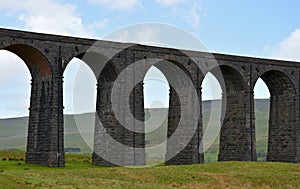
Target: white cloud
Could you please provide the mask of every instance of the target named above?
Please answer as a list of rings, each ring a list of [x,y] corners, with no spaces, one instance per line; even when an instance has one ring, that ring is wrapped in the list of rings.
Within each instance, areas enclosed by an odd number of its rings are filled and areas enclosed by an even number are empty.
[[[172,5],[180,3],[185,1],[187,0],[156,0],[157,3],[163,6],[172,6]]]
[[[137,42],[144,44],[145,44],[153,42],[157,42],[159,40],[158,35],[159,32],[158,32],[156,28],[153,28],[149,26],[145,26],[144,28],[141,28],[141,30],[137,32],[136,37]]]
[[[151,24],[147,25],[147,24],[138,25],[134,25],[126,28],[115,31],[105,36],[104,35],[104,39],[122,42],[126,42],[144,44],[155,43],[159,41],[159,36],[158,38],[159,33],[161,33],[160,28],[158,28],[158,26]]]
[[[18,29],[25,29],[31,31],[64,35],[68,35],[84,37],[93,37],[96,30],[105,27],[108,22],[108,19],[103,19],[102,21],[89,24],[85,24],[77,12],[77,7],[72,4],[63,3],[57,0],[45,0],[41,1],[29,0],[11,0],[7,1],[0,1],[0,11],[3,12],[5,16],[17,19],[20,23]],[[0,96],[2,96],[0,103],[3,107],[0,107],[0,117],[7,117],[14,116],[17,114],[28,115],[28,107],[30,91],[30,73],[24,62],[20,58],[13,54],[5,51],[0,51],[0,88],[2,89],[0,92]],[[66,100],[70,96],[72,92],[67,91]],[[18,94],[23,94],[26,96],[21,96]]]
[[[108,36],[104,36],[104,39],[108,40],[112,40],[122,42],[129,42],[129,34],[128,30],[125,29],[117,32],[115,32],[111,33],[113,34],[108,34]]]
[[[298,29],[297,29],[293,32],[285,39],[279,43],[272,49],[273,51],[273,57],[276,58],[288,60],[300,60],[300,28]]]
[[[192,7],[190,11],[189,10],[183,18],[192,26],[192,27],[197,28],[200,26],[200,21],[201,15],[203,11],[202,12],[202,7],[196,2],[194,2]]]
[[[162,6],[166,8],[166,9],[170,9],[173,14],[173,18],[175,15],[175,17],[180,19],[188,24],[193,27],[193,29],[197,30],[199,28],[200,24],[201,17],[203,14],[203,10],[201,5],[201,1],[197,0],[156,0],[157,3]]]
[[[105,6],[110,9],[121,10],[129,10],[137,6],[141,3],[140,0],[108,0],[90,0],[91,3],[94,3],[99,4],[103,6]]]
[[[16,16],[19,20],[25,24],[25,29],[33,31],[47,33],[52,33],[57,34],[79,36],[92,36],[93,32],[91,31],[91,27],[102,27],[106,24],[107,20],[104,20],[103,23],[94,23],[91,25],[84,25],[81,18],[77,15],[76,10],[76,6],[71,4],[64,4],[57,1],[45,0],[41,1],[31,0],[17,1],[19,0],[12,0],[8,1],[0,1],[0,10],[7,11],[7,15]]]

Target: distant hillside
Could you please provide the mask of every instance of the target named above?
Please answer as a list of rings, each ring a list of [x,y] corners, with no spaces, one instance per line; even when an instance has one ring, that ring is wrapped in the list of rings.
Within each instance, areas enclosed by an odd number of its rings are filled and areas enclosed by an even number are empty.
[[[146,140],[147,147],[150,147],[147,152],[149,157],[158,158],[163,158],[165,151],[165,144],[163,144],[159,147],[155,147],[165,141],[167,132],[167,117],[168,109],[157,108],[155,109],[145,109],[146,131],[147,131]],[[0,119],[0,149],[20,149],[25,150],[26,144],[28,117],[20,117],[22,118]],[[268,127],[268,118],[269,100],[264,99],[255,100],[256,133],[258,153],[264,154],[266,151]],[[79,132],[74,119],[74,115],[65,115],[65,148],[80,148],[82,153],[90,153],[91,149],[86,145]],[[219,119],[221,100],[215,100],[211,101],[203,101],[203,107],[202,111],[203,115],[204,131],[210,118],[215,120],[210,120],[210,124],[216,125],[219,124]],[[93,124],[92,114],[88,114],[77,115],[77,118],[91,127]],[[216,140],[210,150],[215,153],[216,149],[217,151],[219,141]],[[92,128],[90,130],[85,132],[90,135],[89,139],[92,140],[93,137]],[[212,111],[215,116],[210,116]]]

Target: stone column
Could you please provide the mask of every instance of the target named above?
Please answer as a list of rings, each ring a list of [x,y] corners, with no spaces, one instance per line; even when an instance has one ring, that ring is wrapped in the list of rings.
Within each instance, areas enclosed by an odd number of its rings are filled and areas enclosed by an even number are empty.
[[[279,94],[271,95],[270,102],[270,108],[269,129],[268,152],[267,157],[267,161],[288,162],[298,162],[297,151],[297,144],[296,135],[299,125],[297,125],[296,113],[297,95],[291,94],[284,92],[283,94]]]
[[[254,95],[254,91],[252,90],[248,90],[250,91],[246,91],[246,99],[248,99],[248,102],[244,105],[246,105],[246,138],[248,139],[246,145],[247,145],[246,149],[250,150],[250,160],[253,161],[257,161],[256,146],[256,137],[255,116]],[[252,88],[254,87],[249,86]]]
[[[140,131],[138,132],[125,132],[125,134],[128,133],[129,135],[128,137],[125,135],[125,139],[126,138],[132,138],[133,142],[134,152],[134,160],[133,165],[145,165],[146,163],[145,142],[145,122],[144,124],[145,118],[144,103],[143,86],[143,82],[141,82],[136,85],[131,93],[129,102],[130,104],[130,110],[136,121],[133,122],[134,126],[134,131]],[[130,136],[133,135],[132,137]]]
[[[168,119],[168,126],[167,137],[168,139],[167,143],[166,160],[166,165],[176,165],[191,164],[204,163],[204,155],[199,153],[199,148],[200,142],[202,138],[202,125],[197,125],[193,133],[189,131],[191,131],[189,127],[194,127],[193,121],[189,122],[189,120],[195,119],[192,113],[198,109],[193,106],[198,103],[194,103],[199,99],[192,99],[188,96],[184,98],[179,99],[179,97],[175,90],[170,86],[169,110]],[[191,108],[186,112],[180,110],[182,109],[181,105],[187,105]],[[173,140],[169,140],[173,136],[176,131],[178,137]],[[185,120],[183,125],[179,127],[180,118]],[[181,151],[177,150],[183,147]],[[186,141],[187,138],[190,138],[190,140]],[[191,93],[186,92],[190,95]]]
[[[41,81],[37,79],[32,79],[31,82],[31,92],[30,103],[29,114],[28,131],[27,142],[26,159],[26,163],[39,164],[40,164],[41,160],[40,157],[40,153],[38,150],[38,134],[40,123],[39,125],[40,119],[39,119],[41,108],[40,104],[42,95],[41,94],[42,91],[39,89],[39,85],[41,85]]]
[[[223,94],[222,101],[222,119],[224,115],[224,117],[222,125],[220,134],[220,138],[219,161],[251,161],[251,135],[249,122],[247,125],[247,116],[247,111],[249,114],[249,109],[246,107],[250,107],[249,102],[249,98],[247,92],[243,91],[227,91],[227,94]]]
[[[52,167],[64,167],[63,136],[63,116],[62,93],[62,88],[58,87],[58,85],[61,85],[61,79],[53,79],[52,77],[44,78],[34,76],[32,80],[31,87],[30,111],[29,115],[28,136],[27,142],[28,140],[26,155],[26,163],[40,164]]]
[[[251,161],[257,161],[256,148],[256,135],[255,122],[255,118],[254,93],[253,74],[253,70],[252,66],[249,66],[249,74],[247,80],[248,80],[247,85],[247,89],[245,92],[245,99],[246,101],[244,102],[245,106],[246,126],[246,148],[244,149],[247,149],[246,153],[248,153]]]
[[[204,154],[205,153],[204,148],[204,142],[206,141],[203,141],[203,129],[204,131],[203,124],[203,120],[202,103],[202,88],[200,84],[202,83],[198,82],[197,83],[197,93],[199,101],[199,106],[200,104],[199,111],[199,115],[198,126],[196,131],[197,135],[197,147],[198,151],[197,156],[198,160],[197,163],[205,163],[205,159]]]
[[[58,75],[53,78],[51,83],[52,85],[52,89],[48,95],[50,95],[49,104],[51,104],[51,113],[49,113],[50,121],[49,120],[50,126],[49,124],[50,130],[50,141],[51,141],[50,145],[50,149],[48,163],[50,166],[57,167],[64,167],[65,165],[64,143],[64,119],[63,108],[64,110],[63,103],[63,82],[62,78],[64,78],[60,75]]]
[[[298,163],[300,162],[300,127],[299,129],[300,121],[300,98],[299,91],[296,97],[295,106],[296,115],[295,130],[296,141],[295,145],[296,144],[295,148],[296,152],[295,157],[295,161],[293,162]],[[300,72],[299,75],[300,77]],[[300,81],[300,79],[298,80]],[[300,82],[298,83],[300,84]]]
[[[122,154],[121,149],[113,149],[109,148],[110,142],[109,144],[108,136],[104,135],[104,131],[105,132],[114,139],[121,143],[121,137],[117,138],[116,137],[121,134],[120,130],[117,134],[117,126],[114,117],[112,113],[110,99],[111,85],[114,83],[102,82],[97,83],[97,89],[96,112],[95,128],[94,135],[94,149],[92,159],[92,163],[95,165],[111,166],[115,165],[111,163],[107,160],[117,158],[116,161],[121,160],[120,154]],[[104,156],[102,155],[106,155],[106,159]]]
[[[113,112],[111,101],[111,93],[113,82],[104,81],[100,82],[97,89],[97,107],[96,105],[97,116],[95,126],[94,149],[92,162],[96,165],[111,166],[120,165],[118,166],[145,165],[145,146],[144,141],[145,136],[144,133],[139,133],[133,131],[138,128],[144,131],[144,114],[143,91],[143,84],[141,83],[136,86],[130,96],[129,105],[126,105],[121,103],[117,105],[117,112]],[[142,121],[140,122],[132,121],[125,113],[125,109],[129,107],[132,114],[136,119]],[[126,89],[126,84],[124,81],[124,87],[119,87],[119,94],[123,94]],[[120,102],[123,95],[115,96],[112,98],[117,98],[116,102]],[[119,122],[116,118],[116,113],[119,113],[120,118]],[[130,126],[134,130],[129,130],[126,125]],[[120,124],[121,121],[125,125]]]

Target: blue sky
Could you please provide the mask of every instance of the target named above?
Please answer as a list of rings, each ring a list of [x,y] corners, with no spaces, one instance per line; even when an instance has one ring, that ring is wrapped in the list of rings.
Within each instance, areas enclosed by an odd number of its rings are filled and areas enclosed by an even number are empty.
[[[156,23],[167,24],[181,29],[191,34],[202,42],[210,52],[215,52],[260,57],[294,60],[300,60],[300,2],[295,0],[278,1],[261,1],[255,0],[249,1],[215,0],[124,0],[60,0],[11,0],[0,2],[0,27],[56,34],[77,36],[101,39],[119,29],[136,24],[147,23]],[[0,51],[0,117],[24,116],[28,114],[30,85],[30,76],[25,64],[12,54]],[[155,70],[148,74],[149,79],[154,76],[159,79],[149,81],[149,90],[159,90],[166,94],[164,78]],[[74,82],[74,71],[80,66],[77,60],[67,68],[65,75],[65,88],[71,90]],[[211,88],[215,88],[214,78],[210,77],[210,82],[203,83],[203,99],[210,99]],[[269,94],[260,80],[256,87],[255,93],[257,98],[267,98]],[[150,106],[153,101],[160,100],[162,104],[166,106],[166,98],[159,95],[148,93],[146,106]],[[72,113],[72,94],[66,92],[65,99],[66,113]],[[87,76],[86,80],[90,80],[91,92],[95,83],[91,77]],[[88,68],[83,68],[81,74],[88,72]],[[91,107],[85,107],[84,111],[89,111]],[[181,48],[180,44],[175,44],[176,48]],[[93,93],[89,98],[95,98]],[[145,32],[145,36],[150,33]],[[195,49],[191,45],[190,49]]]

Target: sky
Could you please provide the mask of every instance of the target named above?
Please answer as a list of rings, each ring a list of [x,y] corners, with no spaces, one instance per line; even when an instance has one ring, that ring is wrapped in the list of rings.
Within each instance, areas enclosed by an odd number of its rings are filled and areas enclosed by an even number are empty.
[[[181,30],[197,39],[211,52],[289,60],[300,60],[300,2],[295,0],[278,1],[280,0],[264,1],[254,0],[250,1],[216,0],[106,0],[39,0],[12,0],[0,2],[0,27],[45,33],[102,39],[109,39],[110,33],[138,24],[155,23],[168,25]],[[25,64],[14,54],[1,50],[0,55],[0,118],[21,116],[28,115],[30,88],[30,74]],[[64,96],[65,112],[70,113],[74,112],[73,93],[75,78],[75,72],[89,83],[87,87],[91,92],[88,98],[95,99],[94,89],[96,85],[95,78],[88,76],[90,72],[89,68],[78,60],[72,60],[64,75],[64,81],[65,92]],[[167,84],[163,75],[157,69],[153,68],[147,73],[145,89],[146,107],[167,106]],[[210,75],[206,77],[203,86],[203,99],[220,98],[220,94],[216,94],[211,90],[219,87],[214,77]],[[145,31],[141,31],[143,35],[125,39],[118,37],[110,40],[125,41],[132,40],[139,43],[152,42],[155,37],[151,28],[145,27]],[[255,88],[255,98],[268,98],[269,94],[265,85],[260,79]],[[181,43],[175,43],[161,45],[196,50],[200,50],[193,46],[181,46]],[[87,106],[81,111],[89,111],[95,107]],[[154,93],[150,91],[159,91],[162,93]],[[164,43],[159,40],[155,43]]]

